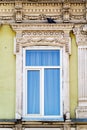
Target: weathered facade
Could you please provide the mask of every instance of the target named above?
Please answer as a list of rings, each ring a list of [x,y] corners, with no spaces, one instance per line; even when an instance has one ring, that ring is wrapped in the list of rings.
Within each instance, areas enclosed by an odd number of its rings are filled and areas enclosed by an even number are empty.
[[[1,25],[0,30],[0,130],[30,130],[44,129],[49,130],[49,129],[60,130],[86,130],[87,128],[87,87],[86,83],[87,79],[87,67],[86,69],[87,63],[87,0],[24,0],[26,1],[20,0],[0,0],[0,21]],[[51,117],[44,116],[43,111],[43,105],[40,106],[41,115],[37,116],[38,115],[29,115],[28,110],[27,99],[26,95],[28,95],[27,90],[26,84],[28,84],[26,73],[27,73],[31,70],[36,70],[40,71],[40,76],[42,75],[40,83],[41,88],[40,93],[41,91],[41,99],[40,103],[42,104],[43,100],[43,96],[44,90],[42,89],[43,83],[42,79],[45,72],[42,71],[49,67],[48,66],[42,67],[37,67],[35,68],[28,65],[25,65],[26,61],[26,55],[25,57],[26,50],[58,50],[58,53],[60,53],[60,58],[59,65],[54,66],[50,65],[49,68],[55,68],[60,71],[59,78],[60,82],[59,91],[59,105],[58,107],[60,115]],[[33,53],[37,53],[33,51]]]

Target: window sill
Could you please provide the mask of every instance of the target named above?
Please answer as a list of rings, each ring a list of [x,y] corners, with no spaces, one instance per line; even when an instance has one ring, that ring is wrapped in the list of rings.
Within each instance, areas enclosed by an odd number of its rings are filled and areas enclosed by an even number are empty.
[[[27,118],[22,118],[22,121],[64,121],[64,119],[62,117],[58,118],[45,118],[47,117],[43,118],[33,118],[25,117]]]

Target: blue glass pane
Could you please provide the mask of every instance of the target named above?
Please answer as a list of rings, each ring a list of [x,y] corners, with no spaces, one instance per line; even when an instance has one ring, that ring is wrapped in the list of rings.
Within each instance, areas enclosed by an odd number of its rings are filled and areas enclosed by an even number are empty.
[[[51,116],[56,115],[60,115],[60,69],[45,69],[44,80],[45,80],[44,83],[44,115],[48,115],[50,116],[53,115]]]
[[[27,114],[39,114],[40,112],[40,71],[38,70],[28,70],[27,73]]]
[[[56,66],[60,65],[60,50],[26,50],[26,66]]]

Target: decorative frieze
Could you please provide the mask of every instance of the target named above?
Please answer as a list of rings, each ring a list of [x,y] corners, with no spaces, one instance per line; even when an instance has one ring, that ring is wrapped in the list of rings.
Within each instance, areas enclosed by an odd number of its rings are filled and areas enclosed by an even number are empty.
[[[8,0],[3,1],[5,2],[1,1],[0,2],[0,19],[3,23],[8,22],[6,23],[19,22],[25,23],[30,22],[40,22],[45,23],[47,22],[47,18],[51,18],[55,20],[57,23],[64,22],[74,22],[85,23],[87,19],[87,3],[86,1],[78,0],[73,2],[72,0],[53,0],[41,1],[43,0],[34,1],[30,0],[32,1],[25,0],[27,1],[17,0],[10,0],[8,3]]]
[[[71,46],[70,48],[71,43],[70,39],[69,34],[72,29],[73,25],[69,24],[68,25],[64,24],[60,25],[58,24],[54,25],[56,24],[49,24],[51,25],[47,24],[19,24],[21,25],[17,24],[16,25],[14,24],[15,25],[12,24],[13,31],[14,29],[16,32],[16,51],[18,52],[19,45],[24,46],[30,46],[37,45],[35,46],[39,45],[44,46],[44,45],[46,46],[50,45],[48,46],[61,46],[65,45],[66,47],[66,53],[67,51],[70,55],[71,52],[70,50]]]
[[[86,19],[86,17],[85,13],[86,13],[85,3],[73,3],[75,4],[71,4],[70,12],[71,16],[70,14],[71,21],[75,21],[74,22],[76,21],[80,22],[83,20],[84,23]],[[78,20],[79,20],[80,21],[78,21]]]

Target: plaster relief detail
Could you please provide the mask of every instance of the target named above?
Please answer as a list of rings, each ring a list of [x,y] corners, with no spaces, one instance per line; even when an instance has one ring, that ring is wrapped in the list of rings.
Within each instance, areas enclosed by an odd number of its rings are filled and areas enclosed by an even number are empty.
[[[70,18],[70,4],[69,0],[65,0],[63,6],[63,21],[65,22],[69,22]]]
[[[16,22],[22,22],[22,2],[18,1],[15,1],[15,18]]]
[[[76,117],[79,118],[86,118],[87,116],[87,107],[79,107],[77,108],[76,109]]]
[[[26,0],[26,1],[19,0],[13,1],[15,0],[7,0],[3,2],[1,0],[0,3],[0,19],[2,22],[3,23],[8,22],[6,23],[10,23],[17,22],[15,23],[23,22],[21,23],[34,22],[38,22],[38,21],[43,23],[47,23],[47,18],[50,18],[54,20],[58,23],[63,22],[75,22],[82,23],[80,22],[86,23],[87,17],[87,4],[86,0],[82,1],[84,0],[71,1],[73,0],[62,0],[55,1],[57,0],[49,1],[51,0],[39,1],[41,0],[35,1],[30,1]]]
[[[73,25],[62,25],[62,26],[58,24],[54,25],[44,24],[45,25],[41,24],[32,24],[32,26],[28,24],[27,25],[23,24],[24,25],[20,25],[16,24],[18,25],[12,25],[13,31],[14,29],[17,33],[16,34],[16,49],[18,53],[18,48],[21,48],[18,46],[35,46],[39,45],[44,46],[44,45],[46,46],[50,45],[48,46],[61,46],[61,48],[64,44],[66,47],[66,53],[67,51],[70,55],[71,52],[70,49],[71,51],[70,47],[71,49],[70,45],[71,43],[70,39],[69,34],[72,29]],[[30,30],[32,31],[29,31]]]
[[[78,46],[81,45],[87,45],[87,41],[86,43],[87,39],[87,27],[84,23],[84,25],[79,25],[81,24],[77,25],[73,28],[73,31],[76,37],[76,42]]]
[[[65,58],[64,57],[63,63],[66,63],[66,65],[64,65],[65,70],[64,75],[64,86],[66,86],[67,86],[67,90],[66,87],[65,87],[64,92],[64,113],[70,112],[69,111],[69,83],[68,85],[69,77],[68,73],[69,65],[69,54],[71,54],[71,43],[69,34],[73,27],[73,24],[54,24],[36,24],[32,23],[34,24],[11,24],[11,26],[16,33],[15,41],[15,45],[14,51],[16,55],[16,62],[17,66],[16,71],[16,84],[17,82],[16,88],[17,92],[16,101],[16,119],[20,119],[22,115],[22,91],[23,91],[21,87],[23,85],[22,80],[23,82],[22,77],[23,79],[21,72],[22,74],[22,55],[23,57],[22,51],[23,53],[22,49],[26,47],[41,46],[52,46],[57,47],[57,46],[63,49],[63,54]],[[19,96],[19,92],[20,90],[20,94]],[[69,118],[69,116],[66,117]]]

